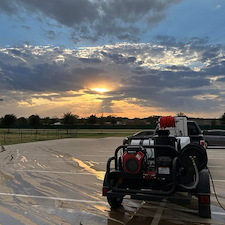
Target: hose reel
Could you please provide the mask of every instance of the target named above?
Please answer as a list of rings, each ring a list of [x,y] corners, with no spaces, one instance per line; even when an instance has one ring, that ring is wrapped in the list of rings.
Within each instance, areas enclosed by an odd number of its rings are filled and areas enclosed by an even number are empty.
[[[171,116],[164,116],[160,118],[160,128],[175,127],[176,127],[175,118]]]
[[[193,162],[192,160],[194,160],[196,165],[198,169],[199,172],[207,166],[208,159],[207,156],[206,149],[200,145],[196,144],[189,144],[181,150],[179,156],[179,161],[182,166],[187,170],[192,172],[193,171],[194,173]]]

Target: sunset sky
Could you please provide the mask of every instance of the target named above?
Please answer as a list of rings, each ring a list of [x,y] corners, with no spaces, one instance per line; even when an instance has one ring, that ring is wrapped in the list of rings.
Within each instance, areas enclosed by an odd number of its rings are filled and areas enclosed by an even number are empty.
[[[42,117],[62,117],[64,113],[71,112],[81,117],[87,117],[93,114],[99,116],[103,111],[105,115],[119,116],[132,118],[137,117],[143,118],[153,115],[174,115],[179,112],[183,112],[189,116],[211,118],[219,118],[225,111],[225,0],[219,0],[52,0],[0,0],[0,100],[0,116],[7,114],[14,114],[18,117],[27,117],[33,114],[37,114]]]

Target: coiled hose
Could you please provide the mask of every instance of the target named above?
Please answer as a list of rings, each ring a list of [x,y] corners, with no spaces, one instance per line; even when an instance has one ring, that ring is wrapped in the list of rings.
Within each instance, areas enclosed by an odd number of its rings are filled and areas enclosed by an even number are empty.
[[[180,184],[177,184],[183,188],[188,189],[188,190],[195,189],[199,181],[199,174],[198,169],[193,156],[190,156],[191,161],[192,159],[193,166],[195,170],[195,175],[196,175],[194,184],[192,186],[188,186]]]

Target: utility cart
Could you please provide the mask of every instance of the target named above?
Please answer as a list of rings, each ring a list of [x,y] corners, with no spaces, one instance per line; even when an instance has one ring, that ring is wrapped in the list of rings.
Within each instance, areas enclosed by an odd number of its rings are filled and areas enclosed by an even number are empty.
[[[210,199],[210,184],[209,173],[207,167],[207,156],[206,149],[199,144],[190,143],[190,138],[187,136],[176,137],[170,134],[168,127],[176,127],[176,118],[172,117],[161,117],[159,123],[159,128],[154,136],[150,139],[142,140],[138,143],[136,139],[133,144],[119,146],[115,151],[112,157],[108,159],[106,171],[102,189],[103,195],[107,197],[108,202],[111,208],[117,208],[121,206],[124,197],[128,195],[132,199],[136,199],[148,201],[165,201],[183,203],[189,204],[192,197],[197,197],[198,201],[199,217],[211,218]]]

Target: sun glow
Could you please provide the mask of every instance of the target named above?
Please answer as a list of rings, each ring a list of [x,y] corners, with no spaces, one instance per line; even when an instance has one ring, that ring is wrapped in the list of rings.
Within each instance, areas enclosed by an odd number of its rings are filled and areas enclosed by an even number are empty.
[[[95,87],[97,88],[93,88],[90,90],[100,93],[105,93],[109,91],[107,88],[99,87]]]

